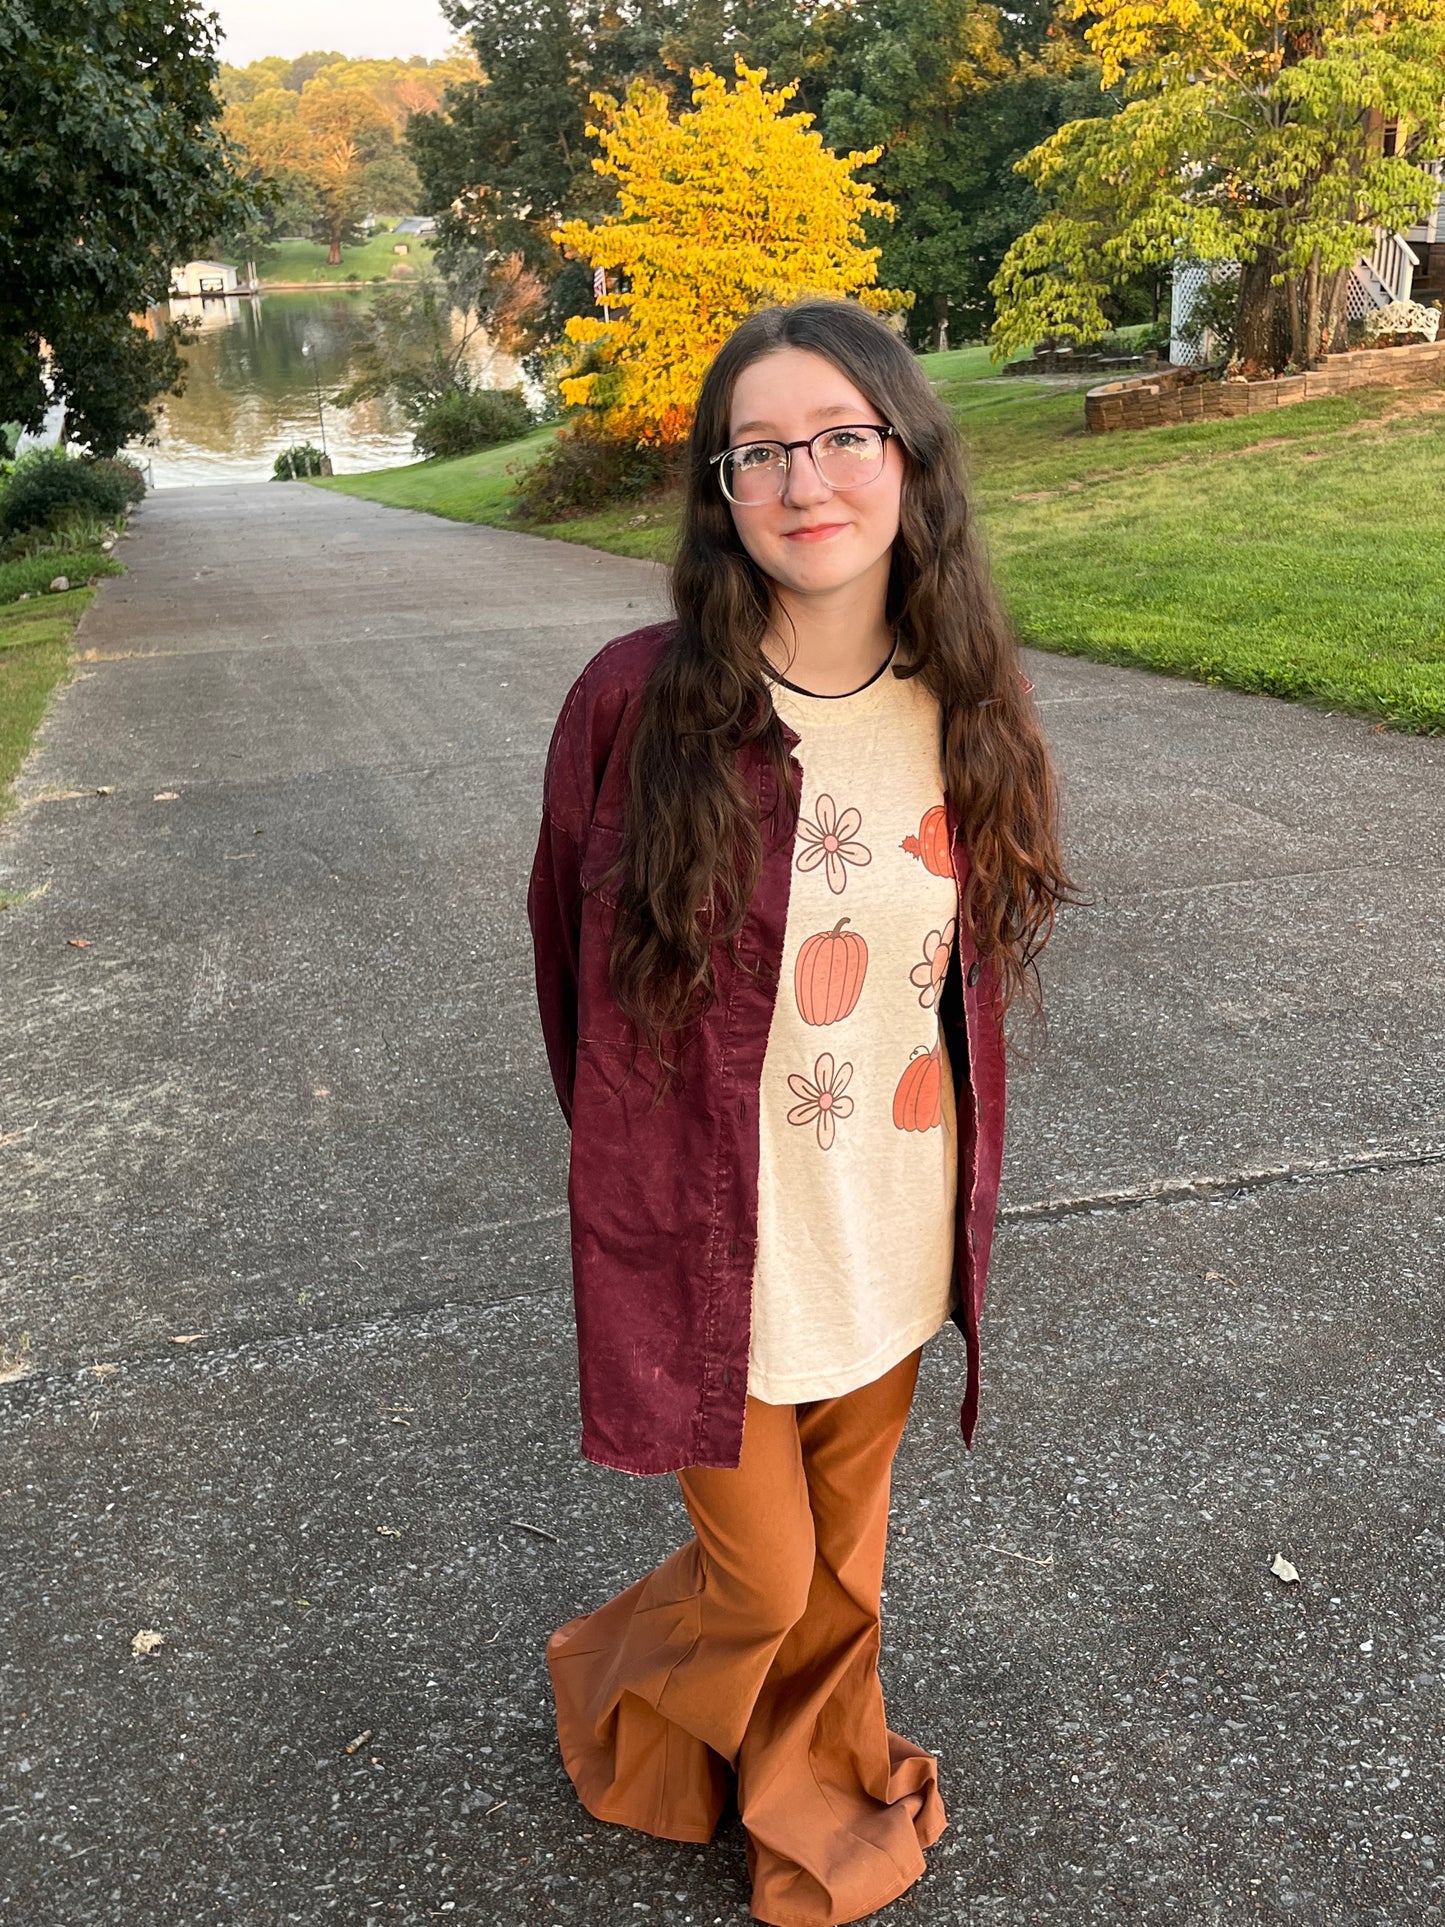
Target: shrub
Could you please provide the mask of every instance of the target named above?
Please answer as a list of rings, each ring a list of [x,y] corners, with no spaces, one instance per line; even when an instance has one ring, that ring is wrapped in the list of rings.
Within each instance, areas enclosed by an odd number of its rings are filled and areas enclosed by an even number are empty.
[[[0,541],[10,542],[33,531],[56,529],[75,516],[92,516],[113,520],[122,518],[134,499],[131,482],[118,471],[133,469],[131,464],[95,461],[70,455],[59,447],[36,450],[20,458],[0,493]]]
[[[671,466],[666,451],[658,445],[617,439],[602,432],[586,417],[574,427],[561,430],[552,446],[528,469],[518,484],[518,500],[523,514],[532,521],[547,522],[637,496],[659,486],[670,478]]]
[[[1168,357],[1171,345],[1172,335],[1169,320],[1161,318],[1157,321],[1151,321],[1134,332],[1133,351],[1142,354],[1152,352]]]
[[[273,465],[273,479],[286,480],[327,473],[326,458],[320,450],[308,441],[291,445],[277,456]]]
[[[137,464],[122,457],[93,459],[90,464],[93,469],[111,475],[125,493],[127,506],[136,506],[144,497],[147,488],[143,472]]]
[[[520,389],[457,388],[420,404],[415,411],[414,449],[425,458],[454,457],[515,439],[532,425],[532,416]]]

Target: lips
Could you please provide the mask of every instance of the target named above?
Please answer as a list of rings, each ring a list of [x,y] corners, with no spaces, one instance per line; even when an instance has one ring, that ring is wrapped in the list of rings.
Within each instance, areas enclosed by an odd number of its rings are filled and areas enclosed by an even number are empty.
[[[785,539],[804,542],[821,539],[839,532],[847,528],[848,524],[822,524],[808,526],[785,532]]]

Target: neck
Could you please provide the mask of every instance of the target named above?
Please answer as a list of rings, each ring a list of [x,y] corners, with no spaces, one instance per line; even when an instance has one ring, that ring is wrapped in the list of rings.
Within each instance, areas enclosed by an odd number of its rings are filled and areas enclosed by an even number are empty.
[[[808,595],[774,584],[772,612],[762,646],[767,660],[778,673],[811,692],[822,695],[847,694],[871,679],[892,654],[893,638],[885,617],[889,557],[865,579]]]

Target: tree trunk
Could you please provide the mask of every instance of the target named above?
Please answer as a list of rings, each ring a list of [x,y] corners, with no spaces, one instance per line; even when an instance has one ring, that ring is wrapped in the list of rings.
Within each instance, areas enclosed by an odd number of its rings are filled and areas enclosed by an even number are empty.
[[[342,257],[341,252],[340,229],[339,225],[331,229],[327,264],[333,266],[340,265]]]
[[[1302,368],[1310,367],[1319,357],[1321,352],[1321,281],[1319,252],[1317,248],[1312,255],[1305,283],[1305,304],[1303,354],[1298,360]]]
[[[1233,354],[1249,373],[1274,374],[1286,363],[1289,351],[1287,303],[1281,298],[1285,290],[1271,285],[1278,258],[1273,248],[1263,248],[1257,258],[1241,268]]]
[[[935,352],[945,352],[948,346],[948,321],[949,299],[946,293],[935,293],[934,300],[935,340],[934,345]]]
[[[1343,268],[1326,277],[1322,305],[1322,351],[1331,354],[1342,354],[1348,352],[1348,296],[1350,281],[1350,268]]]

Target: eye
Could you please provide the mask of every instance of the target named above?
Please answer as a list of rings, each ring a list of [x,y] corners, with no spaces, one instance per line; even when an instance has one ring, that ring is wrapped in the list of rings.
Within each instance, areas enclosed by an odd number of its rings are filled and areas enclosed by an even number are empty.
[[[742,446],[733,451],[732,460],[735,470],[762,469],[777,459],[777,451],[772,444],[765,443],[756,443]]]
[[[841,427],[830,432],[823,444],[824,451],[848,454],[858,454],[866,451],[871,452],[876,439],[875,431],[848,427]]]

